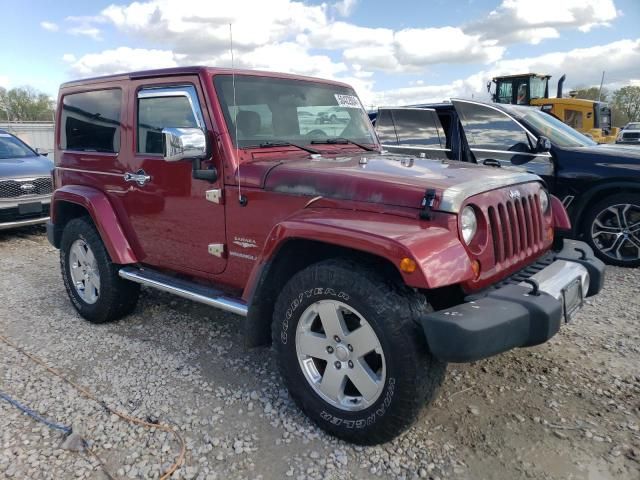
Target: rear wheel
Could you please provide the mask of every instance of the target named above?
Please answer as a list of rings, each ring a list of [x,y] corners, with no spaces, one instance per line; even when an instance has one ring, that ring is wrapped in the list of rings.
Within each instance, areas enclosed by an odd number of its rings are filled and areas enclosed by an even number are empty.
[[[121,265],[113,264],[98,233],[90,219],[86,217],[72,219],[66,226],[62,235],[60,251],[61,271],[66,290],[72,303],[81,316],[93,323],[102,323],[119,319],[132,311],[136,305],[140,289],[140,285],[121,279],[117,273]]]
[[[590,208],[585,218],[583,233],[587,241],[592,247],[599,258],[608,264],[626,267],[635,267],[640,266],[640,194],[632,193],[623,193],[607,197]]]
[[[405,430],[417,419],[420,412],[435,396],[445,374],[446,364],[435,359],[428,351],[422,330],[417,321],[420,314],[431,310],[423,296],[386,280],[378,271],[347,260],[329,260],[308,267],[292,277],[279,296],[274,313],[273,338],[282,374],[293,398],[303,411],[322,428],[335,436],[360,444],[375,444],[390,440]]]

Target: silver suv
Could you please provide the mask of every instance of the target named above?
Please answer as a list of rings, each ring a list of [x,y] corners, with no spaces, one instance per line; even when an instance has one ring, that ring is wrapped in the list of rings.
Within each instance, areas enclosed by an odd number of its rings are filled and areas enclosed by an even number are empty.
[[[33,149],[13,135],[0,129],[0,230],[30,225],[43,224],[48,220],[52,189],[52,181],[51,172],[53,168],[53,162]]]

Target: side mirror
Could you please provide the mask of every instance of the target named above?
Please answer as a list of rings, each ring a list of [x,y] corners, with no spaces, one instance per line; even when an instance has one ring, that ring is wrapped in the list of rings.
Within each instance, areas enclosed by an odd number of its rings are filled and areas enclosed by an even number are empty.
[[[163,140],[163,156],[164,160],[170,162],[179,161],[185,159],[201,159],[206,157],[207,152],[206,137],[204,132],[198,128],[165,128],[162,130]]]
[[[547,137],[543,136],[539,136],[536,143],[535,149],[535,153],[545,153],[550,151],[552,146],[550,141]]]
[[[48,156],[48,152],[45,152],[43,151],[39,148],[35,148],[35,150],[38,155],[45,156],[45,157]]]

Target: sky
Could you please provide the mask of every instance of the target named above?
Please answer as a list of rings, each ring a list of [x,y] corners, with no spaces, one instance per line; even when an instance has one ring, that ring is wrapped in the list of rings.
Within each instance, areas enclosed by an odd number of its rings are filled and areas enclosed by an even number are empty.
[[[341,80],[353,85],[366,106],[396,105],[444,100],[453,97],[487,99],[486,84],[494,75],[530,72],[552,74],[551,92],[555,92],[555,81],[564,73],[568,76],[564,89],[598,85],[605,70],[605,85],[612,89],[627,85],[640,85],[640,0],[336,0],[323,2],[312,0],[140,0],[136,1],[72,0],[53,2],[46,0],[0,0],[3,24],[0,34],[0,86],[7,88],[28,85],[55,97],[60,83],[72,79],[151,68],[187,65],[231,66],[228,25],[232,23],[235,67],[287,72]]]

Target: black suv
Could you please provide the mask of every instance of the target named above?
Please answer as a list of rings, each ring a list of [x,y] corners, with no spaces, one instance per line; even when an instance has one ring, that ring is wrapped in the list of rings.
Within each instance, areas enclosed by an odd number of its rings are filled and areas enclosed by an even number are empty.
[[[612,145],[599,145],[554,117],[534,107],[484,103],[470,100],[452,100],[451,103],[432,104],[397,108],[382,108],[370,115],[384,148],[388,151],[410,153],[425,158],[438,158],[478,163],[498,168],[516,168],[525,169],[542,177],[554,195],[560,198],[568,211],[572,222],[571,236],[587,241],[602,260],[609,264],[630,267],[640,266],[640,150]]]

